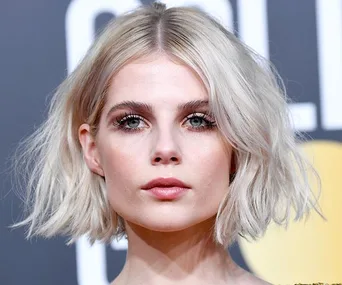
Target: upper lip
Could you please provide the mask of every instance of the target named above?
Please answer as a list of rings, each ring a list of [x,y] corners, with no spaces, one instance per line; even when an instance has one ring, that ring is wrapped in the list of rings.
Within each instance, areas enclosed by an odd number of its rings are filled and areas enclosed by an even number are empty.
[[[158,179],[154,179],[149,182],[141,187],[141,189],[146,190],[153,189],[151,188],[158,187],[172,187],[191,188],[183,182],[175,178],[156,178]]]

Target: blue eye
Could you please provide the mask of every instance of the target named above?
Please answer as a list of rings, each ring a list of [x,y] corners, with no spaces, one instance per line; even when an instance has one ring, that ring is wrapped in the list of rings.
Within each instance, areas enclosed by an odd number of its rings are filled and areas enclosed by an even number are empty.
[[[139,115],[135,114],[129,114],[125,113],[125,114],[117,118],[113,124],[120,130],[127,132],[138,132],[147,127],[148,125],[143,117]],[[187,128],[193,131],[203,131],[211,129],[215,127],[216,123],[209,114],[205,113],[193,113],[184,118],[183,125]]]
[[[134,114],[125,114],[124,116],[116,119],[115,125],[120,129],[126,131],[138,131],[143,128],[145,128],[147,124],[146,124],[144,120],[141,116]]]
[[[134,128],[133,129],[138,127],[140,123],[140,119],[138,118],[128,118],[126,121],[126,126],[130,128]]]
[[[198,117],[193,117],[189,119],[189,121],[193,128],[194,127],[199,127],[205,125],[206,125],[206,121],[202,118]]]
[[[215,121],[207,114],[203,113],[194,113],[187,116],[185,123],[186,121],[186,126],[188,122],[189,124],[191,129],[198,130],[209,129],[215,127],[216,125]]]

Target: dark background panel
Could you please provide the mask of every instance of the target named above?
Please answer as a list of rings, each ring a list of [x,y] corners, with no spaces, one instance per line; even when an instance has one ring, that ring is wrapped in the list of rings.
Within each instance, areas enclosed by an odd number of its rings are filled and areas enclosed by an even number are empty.
[[[65,239],[59,238],[50,240],[36,239],[26,242],[24,229],[10,230],[9,226],[20,218],[22,211],[20,199],[15,195],[11,185],[8,170],[10,154],[21,139],[33,131],[42,121],[46,114],[47,98],[59,84],[67,74],[66,65],[65,36],[64,22],[65,14],[69,1],[62,0],[56,1],[16,1],[1,1],[0,6],[0,113],[1,145],[0,152],[0,283],[5,285],[20,284],[77,284],[76,277],[75,248],[65,246]]]
[[[318,61],[316,43],[317,40],[316,29],[315,1],[307,0],[299,1],[290,0],[286,1],[268,1],[268,17],[270,45],[270,60],[274,63],[285,82],[289,96],[296,102],[319,102]]]

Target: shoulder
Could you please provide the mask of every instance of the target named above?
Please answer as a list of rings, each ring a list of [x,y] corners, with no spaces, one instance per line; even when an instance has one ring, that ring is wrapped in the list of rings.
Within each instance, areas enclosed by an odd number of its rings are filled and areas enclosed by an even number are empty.
[[[272,285],[272,284],[255,276],[250,276],[252,277],[246,278],[242,280],[237,284],[254,285]]]
[[[237,282],[235,282],[235,284],[242,285],[272,285],[272,284],[260,278],[245,270],[240,267],[239,266]]]

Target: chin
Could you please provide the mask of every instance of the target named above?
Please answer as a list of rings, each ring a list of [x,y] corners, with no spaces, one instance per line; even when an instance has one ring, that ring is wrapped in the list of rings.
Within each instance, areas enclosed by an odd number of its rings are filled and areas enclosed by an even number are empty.
[[[152,231],[163,232],[175,232],[184,230],[194,225],[195,224],[184,223],[178,222],[171,222],[167,221],[166,223],[165,221],[163,222],[158,223],[156,222],[147,224],[146,222],[139,225],[147,229]]]
[[[154,213],[150,211],[143,213],[140,212],[138,216],[126,219],[129,222],[144,228],[148,230],[162,232],[175,232],[184,230],[197,225],[199,226],[206,221],[211,221],[209,222],[213,224],[215,221],[215,214],[209,215],[204,216],[203,213],[197,213],[198,215],[192,211],[176,211],[174,210],[170,212],[162,212]]]

